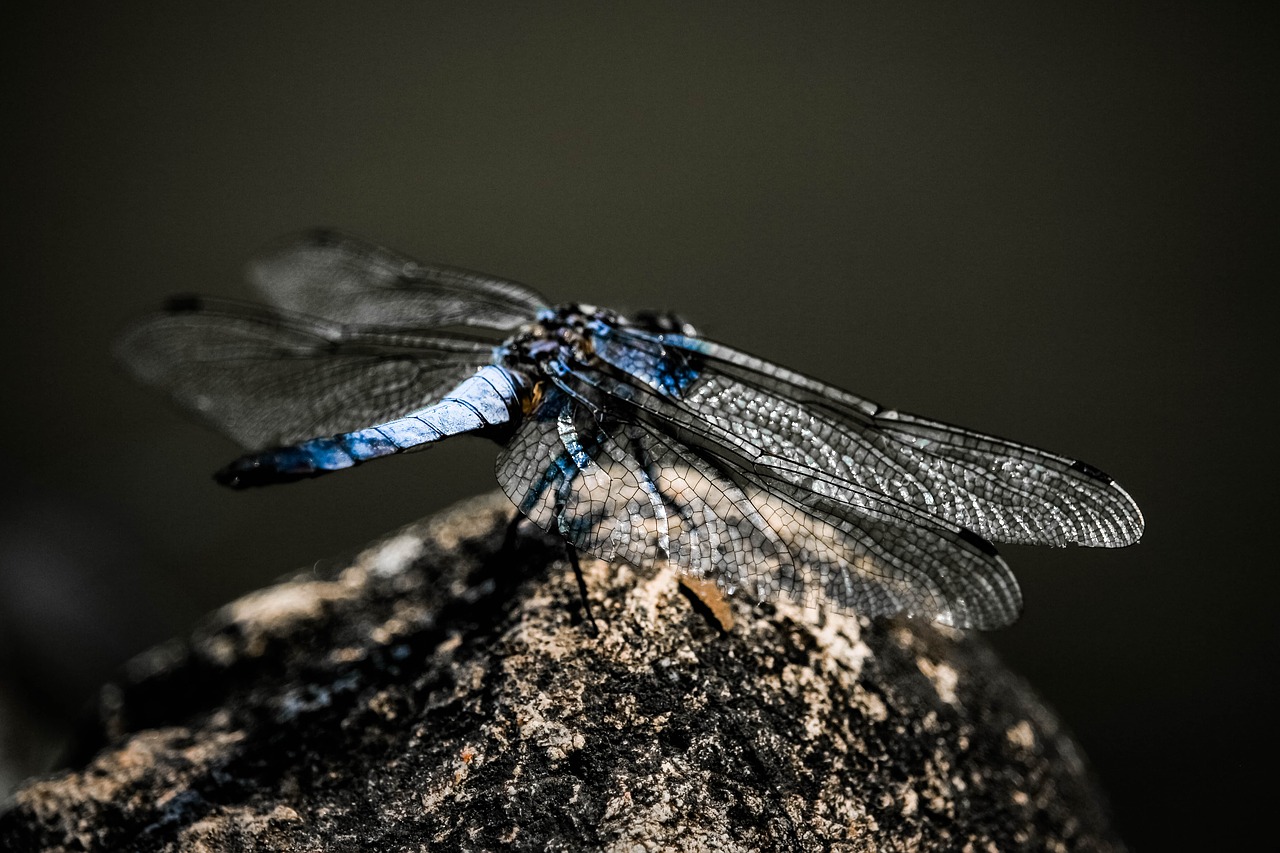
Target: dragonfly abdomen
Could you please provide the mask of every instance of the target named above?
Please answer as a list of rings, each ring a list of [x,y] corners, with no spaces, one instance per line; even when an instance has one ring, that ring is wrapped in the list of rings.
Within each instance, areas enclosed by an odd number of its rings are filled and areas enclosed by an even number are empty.
[[[368,460],[412,450],[424,449],[440,439],[464,433],[499,433],[520,415],[519,386],[507,370],[487,364],[435,403],[397,419],[355,431],[307,440],[298,444],[274,448],[241,457],[217,472],[214,478],[220,483],[236,489],[292,481],[352,467]]]

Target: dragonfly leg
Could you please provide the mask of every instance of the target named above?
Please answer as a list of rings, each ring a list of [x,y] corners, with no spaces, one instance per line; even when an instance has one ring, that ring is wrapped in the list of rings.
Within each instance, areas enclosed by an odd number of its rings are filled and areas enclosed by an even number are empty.
[[[583,626],[588,636],[594,639],[600,634],[589,601],[584,577],[581,570],[577,549],[571,544],[566,541],[566,556],[573,570],[577,583],[584,619]]]
[[[525,520],[525,516],[518,509],[514,514],[506,529],[504,538],[500,553],[504,555],[510,555],[515,549],[516,542],[519,537],[519,530],[521,523]]]
[[[574,572],[583,614],[584,631],[593,639],[598,637],[599,631],[589,602],[585,580],[580,567],[577,549],[565,540],[566,558]],[[526,518],[521,512],[517,511],[507,526],[500,554],[509,555],[514,553],[519,535],[519,528]]]

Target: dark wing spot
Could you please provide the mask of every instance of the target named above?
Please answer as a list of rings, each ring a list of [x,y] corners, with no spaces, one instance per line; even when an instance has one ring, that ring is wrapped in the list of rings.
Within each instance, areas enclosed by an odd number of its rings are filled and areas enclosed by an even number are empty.
[[[1097,468],[1081,461],[1075,461],[1072,465],[1073,468],[1092,478],[1100,481],[1105,484],[1109,484],[1113,482],[1112,478],[1104,472]]]
[[[985,554],[991,556],[995,556],[999,553],[993,544],[978,534],[967,528],[961,528],[959,532],[959,538],[973,545]]]
[[[164,311],[171,313],[187,313],[199,311],[203,307],[204,301],[199,296],[186,294],[188,295],[176,295],[168,298],[164,304]]]

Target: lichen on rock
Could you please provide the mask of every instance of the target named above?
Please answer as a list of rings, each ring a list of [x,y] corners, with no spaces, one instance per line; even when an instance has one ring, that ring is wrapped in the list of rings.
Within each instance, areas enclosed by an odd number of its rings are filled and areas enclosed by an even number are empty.
[[[15,849],[140,850],[899,850],[1120,849],[1075,744],[1025,685],[1002,666],[980,638],[924,623],[813,616],[785,606],[730,600],[732,620],[716,617],[667,570],[648,573],[584,558],[582,564],[600,634],[584,631],[576,584],[558,543],[528,530],[508,549],[502,545],[511,510],[503,497],[476,499],[386,538],[325,579],[309,573],[227,605],[187,640],[144,656],[103,692],[101,716],[65,771],[25,784],[0,822],[0,845]]]

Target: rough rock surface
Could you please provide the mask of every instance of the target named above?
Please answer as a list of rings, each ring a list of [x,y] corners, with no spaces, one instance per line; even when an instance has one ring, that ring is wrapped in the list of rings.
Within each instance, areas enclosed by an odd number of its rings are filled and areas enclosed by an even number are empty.
[[[555,543],[529,531],[503,550],[508,502],[497,496],[475,500],[389,537],[328,577],[304,574],[224,607],[188,642],[161,647],[133,662],[120,682],[103,690],[101,715],[66,772],[26,783],[0,822],[0,848],[20,850],[749,850],[1121,850],[1074,744],[1025,685],[1003,667],[979,638],[923,624],[833,618],[818,626],[786,608],[731,602],[736,624],[728,630],[667,571],[645,576],[626,566],[582,561],[600,635],[585,631],[575,580]]]

